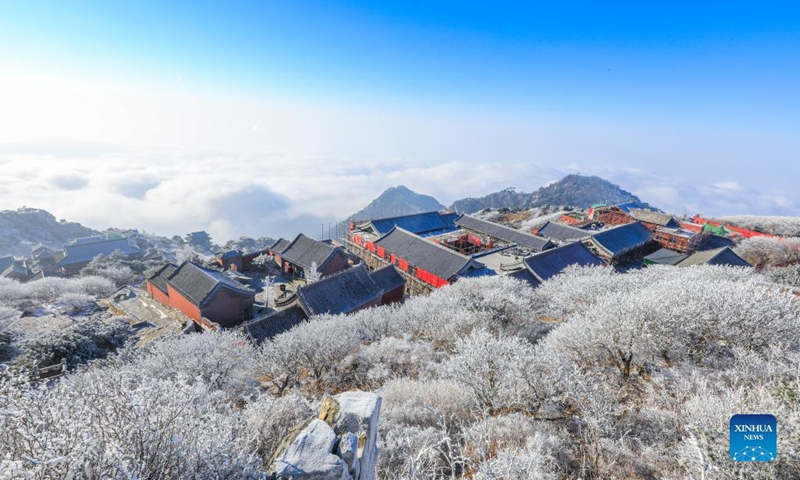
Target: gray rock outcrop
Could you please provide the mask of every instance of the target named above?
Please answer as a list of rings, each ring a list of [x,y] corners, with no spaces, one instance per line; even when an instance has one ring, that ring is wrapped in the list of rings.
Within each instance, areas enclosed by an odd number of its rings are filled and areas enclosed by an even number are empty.
[[[378,454],[377,441],[377,429],[381,400],[379,395],[367,392],[351,391],[324,400],[318,418],[308,420],[302,424],[285,439],[275,456],[271,468],[274,479],[284,480],[374,480]]]

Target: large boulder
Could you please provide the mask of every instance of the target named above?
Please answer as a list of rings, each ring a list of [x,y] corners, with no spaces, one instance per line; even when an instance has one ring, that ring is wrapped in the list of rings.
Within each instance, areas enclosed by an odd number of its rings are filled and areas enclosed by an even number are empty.
[[[279,453],[273,465],[273,470],[276,478],[280,479],[307,480],[350,480],[351,478],[348,472],[348,466],[343,460],[333,453],[337,441],[337,437],[333,429],[325,422],[314,418],[295,438],[283,451]]]
[[[339,406],[333,426],[333,431],[344,439],[348,433],[353,434],[358,437],[358,445],[356,456],[358,467],[355,471],[354,480],[374,480],[378,453],[377,442],[377,428],[381,401],[381,397],[374,393],[358,391],[352,391],[343,393],[334,397]],[[349,461],[347,465],[353,465]]]
[[[351,391],[332,397],[327,397],[323,400],[318,417],[305,420],[290,431],[281,444],[273,458],[271,470],[272,478],[282,480],[374,480],[378,453],[377,442],[377,428],[381,399],[377,394],[358,391]]]

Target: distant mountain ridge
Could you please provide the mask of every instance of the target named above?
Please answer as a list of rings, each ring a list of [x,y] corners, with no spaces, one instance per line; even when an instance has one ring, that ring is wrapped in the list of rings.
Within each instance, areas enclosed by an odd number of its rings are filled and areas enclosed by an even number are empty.
[[[32,245],[40,243],[50,248],[60,249],[69,241],[76,238],[98,235],[99,232],[75,222],[59,221],[50,213],[45,210],[24,207],[16,210],[8,210],[0,211],[0,255],[11,255],[26,256],[30,255]]]
[[[401,185],[386,190],[368,205],[358,212],[348,217],[348,221],[368,220],[378,218],[384,218],[424,212],[445,210],[447,208],[431,196],[417,193]]]
[[[453,203],[450,209],[459,213],[473,213],[488,208],[531,208],[549,205],[563,205],[584,208],[588,208],[597,203],[616,204],[630,202],[633,206],[645,208],[650,206],[631,192],[621,189],[619,186],[597,176],[584,176],[571,174],[556,182],[540,188],[533,193],[517,192],[513,187],[478,198],[464,198]]]

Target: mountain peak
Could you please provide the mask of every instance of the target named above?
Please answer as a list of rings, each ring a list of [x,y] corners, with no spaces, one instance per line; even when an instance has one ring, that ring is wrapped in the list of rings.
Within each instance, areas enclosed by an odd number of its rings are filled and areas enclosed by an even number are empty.
[[[432,211],[439,211],[447,208],[431,196],[417,193],[403,185],[398,185],[387,189],[363,209],[349,217],[348,220],[365,220],[397,216]]]
[[[529,208],[547,205],[555,205],[588,208],[594,204],[601,203],[615,204],[629,202],[645,207],[649,206],[632,193],[622,189],[616,184],[597,176],[587,176],[576,174],[570,174],[557,181],[542,187],[532,193],[519,192],[509,188],[478,198],[464,198],[453,203],[451,209],[460,213],[473,213],[486,208]]]

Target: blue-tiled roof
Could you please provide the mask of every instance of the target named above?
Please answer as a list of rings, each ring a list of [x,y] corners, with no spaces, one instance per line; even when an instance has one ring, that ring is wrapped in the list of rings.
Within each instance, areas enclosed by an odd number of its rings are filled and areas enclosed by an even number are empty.
[[[687,255],[676,252],[663,248],[645,257],[645,260],[664,265],[675,265],[680,262],[687,258]]]
[[[384,235],[396,226],[419,235],[425,235],[443,233],[457,229],[454,222],[456,214],[441,214],[438,212],[435,211],[381,219],[372,220],[370,223],[372,227],[378,235]]]
[[[392,264],[370,272],[370,276],[375,282],[384,294],[405,286],[405,280]]]
[[[552,222],[547,222],[537,230],[537,235],[560,242],[565,243],[580,239],[591,235],[586,231],[581,229]]]
[[[316,282],[303,286],[298,287],[297,294],[300,306],[309,316],[327,314],[344,314],[353,312],[379,300],[383,292],[370,275],[363,263],[356,266],[329,276]]]
[[[540,281],[544,281],[560,273],[566,268],[571,265],[590,266],[597,266],[604,265],[604,262],[590,251],[587,247],[580,242],[574,242],[559,247],[542,252],[526,258],[524,261],[528,270]]]
[[[638,202],[625,202],[616,205],[619,209],[626,213],[631,213],[631,209],[637,209],[648,210],[654,212],[658,212],[658,209],[649,206],[645,206]]]
[[[124,237],[112,239],[107,239],[101,236],[96,236],[92,237],[80,238],[74,240],[64,248],[65,258],[58,263],[63,266],[89,262],[98,255],[103,255],[108,256],[117,251],[126,256],[140,254],[141,250],[131,244],[128,238]]]
[[[541,283],[527,268],[523,268],[525,269],[518,270],[509,274],[508,276],[525,282],[529,284],[533,288],[538,287]]]
[[[652,233],[639,222],[633,222],[596,233],[591,238],[593,243],[610,254],[613,258],[640,247],[652,241]]]

